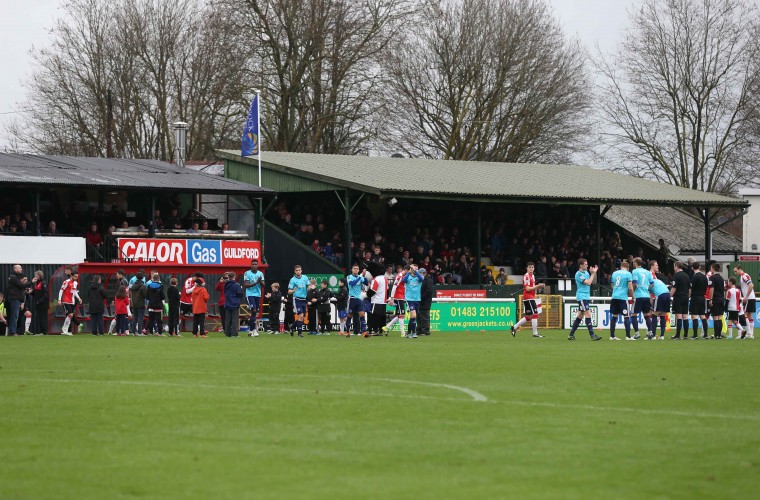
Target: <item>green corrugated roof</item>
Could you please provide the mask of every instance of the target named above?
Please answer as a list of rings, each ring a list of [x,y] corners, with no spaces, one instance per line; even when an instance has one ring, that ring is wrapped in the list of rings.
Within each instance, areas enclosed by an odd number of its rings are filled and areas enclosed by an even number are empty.
[[[262,167],[370,193],[393,196],[448,198],[487,201],[629,205],[656,205],[714,207],[723,206],[745,207],[749,205],[745,200],[677,187],[671,185],[581,166],[439,160],[273,152],[263,151],[262,156]],[[217,151],[222,158],[257,166],[257,157],[241,157],[237,151]]]

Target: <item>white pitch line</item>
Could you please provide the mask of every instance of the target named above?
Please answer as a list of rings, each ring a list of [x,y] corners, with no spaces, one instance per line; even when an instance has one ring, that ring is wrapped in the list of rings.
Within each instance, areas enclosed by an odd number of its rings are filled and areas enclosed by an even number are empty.
[[[666,409],[651,409],[624,407],[611,407],[588,405],[569,404],[548,402],[542,402],[515,400],[491,400],[492,403],[510,404],[524,406],[554,408],[583,410],[605,412],[613,412],[636,413],[652,415],[660,415],[703,418],[726,419],[733,418],[754,421],[760,421],[760,416],[756,415],[744,414],[730,415],[718,413],[710,413],[695,411],[672,410]]]
[[[450,389],[464,393],[471,397],[474,401],[487,402],[488,398],[482,394],[466,387],[447,384],[407,380],[400,379],[378,378],[376,380],[398,383],[436,387],[440,387]]]
[[[386,393],[366,391],[324,389],[320,388],[315,389],[280,387],[243,386],[227,385],[201,384],[195,383],[191,384],[161,381],[100,380],[93,379],[39,378],[25,379],[23,381],[33,382],[90,383],[100,384],[107,383],[122,385],[145,386],[159,386],[185,388],[222,389],[258,392],[281,392],[318,394],[326,394],[340,396],[354,396],[365,397],[369,395],[377,397],[400,398],[423,400],[456,401],[466,401],[461,398],[431,396],[427,395],[391,393]]]

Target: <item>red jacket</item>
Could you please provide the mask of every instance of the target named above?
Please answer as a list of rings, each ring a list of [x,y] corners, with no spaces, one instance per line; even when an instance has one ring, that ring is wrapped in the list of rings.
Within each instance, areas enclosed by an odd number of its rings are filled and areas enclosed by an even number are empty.
[[[215,289],[218,293],[218,305],[222,308],[224,307],[225,303],[225,294],[224,290],[226,282],[227,281],[220,281],[215,285]]]
[[[193,291],[192,296],[192,310],[193,314],[198,314],[207,313],[207,302],[209,298],[209,294],[205,287],[201,286],[196,286]]]
[[[115,314],[129,314],[129,308],[130,302],[128,297],[123,298],[119,298],[115,297],[114,300],[115,310]]]

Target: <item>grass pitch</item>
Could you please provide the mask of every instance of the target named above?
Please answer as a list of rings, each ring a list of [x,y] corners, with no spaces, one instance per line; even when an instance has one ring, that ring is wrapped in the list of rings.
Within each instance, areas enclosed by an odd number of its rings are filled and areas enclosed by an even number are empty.
[[[208,338],[54,337],[0,338],[0,457],[0,497],[5,498],[526,498],[750,498],[760,485],[760,400],[757,371],[760,361],[760,341],[592,342],[581,331],[573,344],[563,331],[547,331],[543,340],[522,331],[515,340],[507,333],[438,334],[420,339],[315,337]]]

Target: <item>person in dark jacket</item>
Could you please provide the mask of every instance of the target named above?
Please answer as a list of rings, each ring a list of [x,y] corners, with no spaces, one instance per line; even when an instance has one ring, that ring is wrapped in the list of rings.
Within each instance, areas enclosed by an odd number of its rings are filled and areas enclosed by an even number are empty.
[[[330,316],[332,294],[328,287],[328,281],[324,279],[321,283],[321,287],[317,293],[318,303],[319,329],[322,334],[329,335],[332,330],[332,326]]]
[[[168,314],[168,324],[169,334],[172,336],[181,336],[179,332],[179,322],[180,302],[181,294],[178,288],[178,282],[177,278],[171,278],[169,287],[167,290]]]
[[[24,298],[26,287],[23,282],[24,277],[21,265],[17,264],[13,266],[13,272],[9,275],[6,299],[8,304],[9,312],[7,320],[8,324],[7,336],[14,336],[18,334],[18,324]]]
[[[340,327],[339,335],[347,334],[345,335],[350,335],[346,327],[346,323],[348,303],[348,294],[347,283],[345,279],[339,279],[339,290],[336,299],[336,307],[338,315]]]
[[[43,271],[37,270],[33,279],[33,284],[32,298],[33,308],[32,325],[31,330],[34,335],[46,335],[48,323],[49,299],[48,289],[44,279]]]
[[[163,324],[162,320],[164,311],[164,288],[160,280],[160,274],[154,273],[146,286],[146,298],[149,318],[148,321],[147,333],[159,336],[163,336]]]
[[[91,323],[91,330],[93,335],[104,335],[104,316],[106,300],[106,293],[101,281],[102,277],[96,273],[93,278],[88,295],[88,306]]]
[[[142,272],[138,272],[135,281],[130,287],[130,300],[133,310],[132,330],[134,335],[141,336],[145,334],[144,327],[145,303],[145,296],[147,291],[144,280],[145,276]]]
[[[316,279],[311,278],[307,292],[307,299],[306,297],[307,304],[308,328],[308,333],[311,335],[315,335],[318,333],[317,316],[318,307],[319,303],[318,298],[318,292],[316,284]]]
[[[435,293],[433,278],[427,274],[425,269],[420,269],[419,272],[425,276],[421,288],[421,296],[420,309],[418,317],[419,326],[418,333],[421,335],[430,335],[430,313],[432,305],[432,300]]]
[[[244,294],[243,287],[236,280],[237,274],[231,271],[225,274],[226,278],[224,285],[224,307],[225,311],[224,316],[224,332],[226,337],[238,337],[240,308],[242,298]]]
[[[265,295],[268,300],[269,322],[269,334],[277,334],[280,330],[280,314],[284,300],[280,288],[279,283],[275,282],[271,284],[271,292]]]

